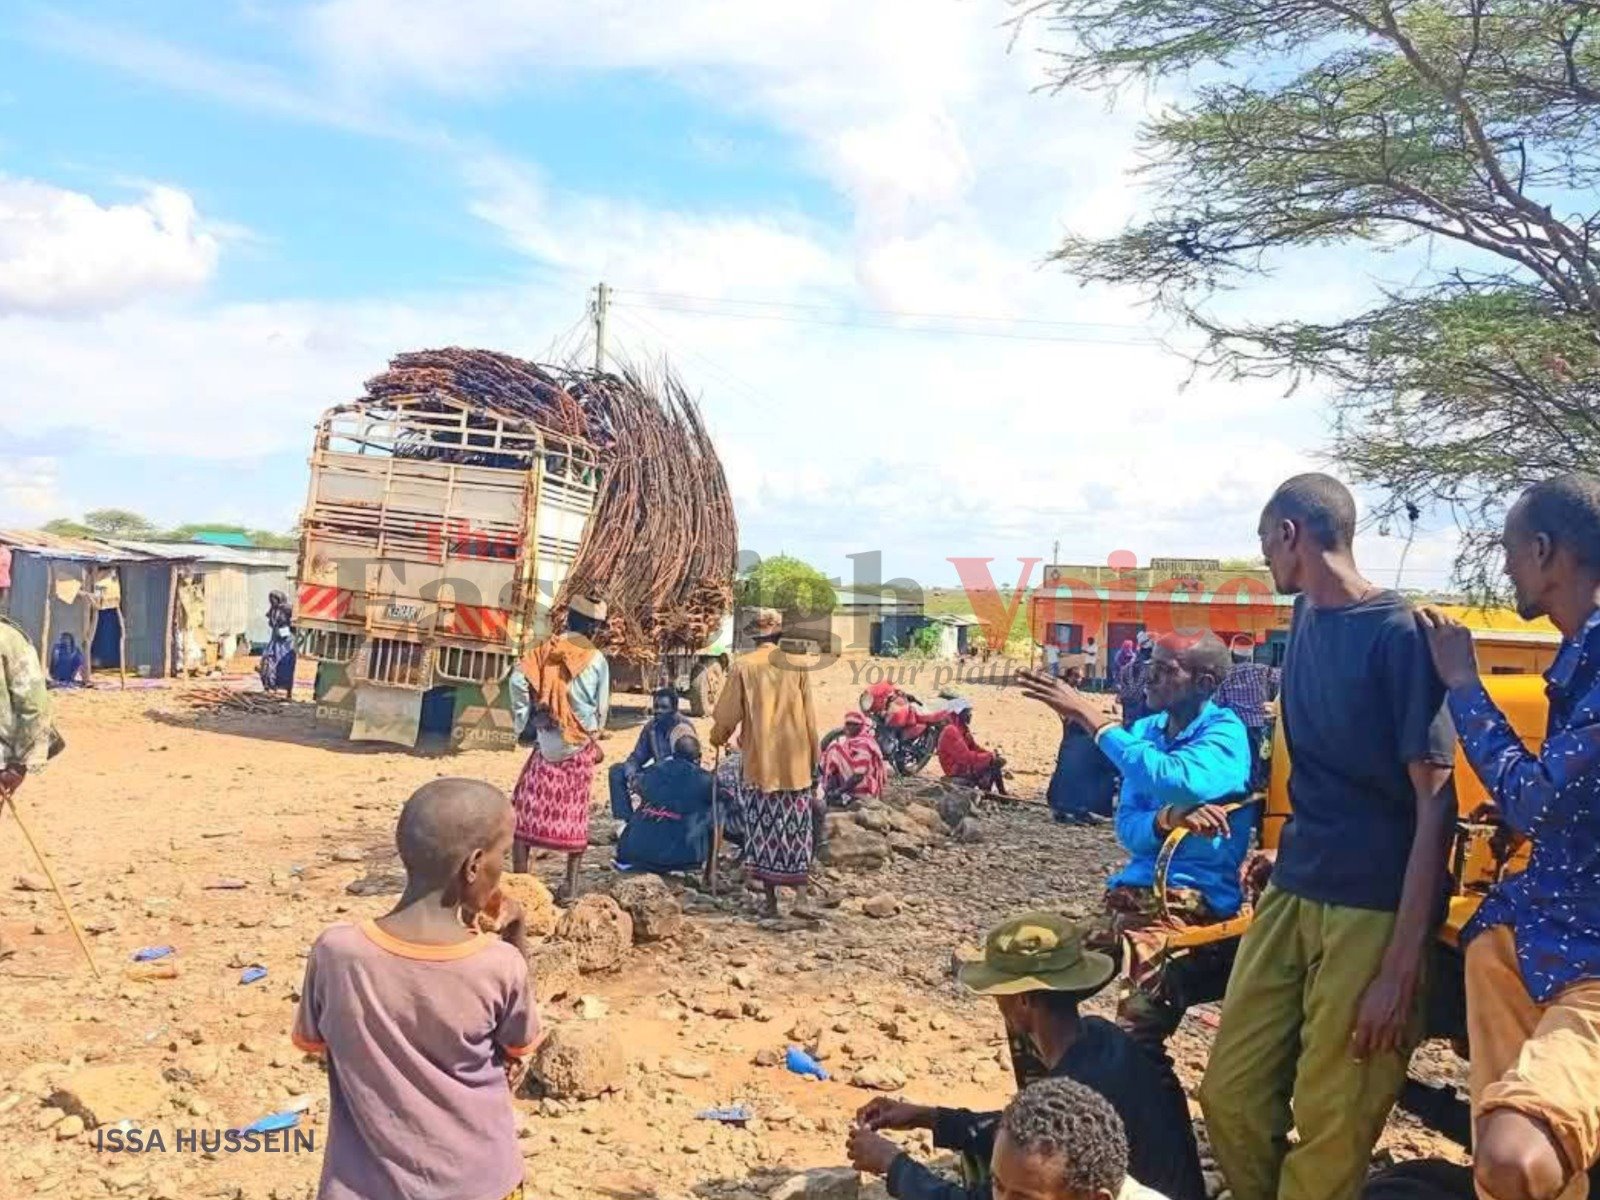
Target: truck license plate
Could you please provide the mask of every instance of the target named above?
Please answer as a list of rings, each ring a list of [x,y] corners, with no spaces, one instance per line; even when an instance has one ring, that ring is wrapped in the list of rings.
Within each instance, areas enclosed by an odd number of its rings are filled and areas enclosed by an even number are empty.
[[[387,609],[387,619],[396,622],[416,623],[421,615],[421,605],[391,603]]]

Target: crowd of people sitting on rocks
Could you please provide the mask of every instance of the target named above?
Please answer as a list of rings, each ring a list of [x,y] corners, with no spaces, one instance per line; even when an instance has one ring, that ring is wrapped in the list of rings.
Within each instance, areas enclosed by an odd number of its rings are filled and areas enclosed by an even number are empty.
[[[1254,855],[1261,736],[1272,677],[1237,673],[1232,649],[1209,635],[1150,638],[1123,667],[1142,681],[1115,716],[1070,673],[1024,672],[1020,687],[1061,719],[1064,745],[1094,748],[1119,786],[1113,818],[1125,859],[1108,881],[1100,916],[1085,922],[1038,910],[1001,922],[959,977],[970,992],[995,998],[1020,1090],[1002,1112],[985,1114],[879,1098],[858,1111],[845,1153],[899,1199],[1074,1200],[1205,1196],[1193,1126],[1164,1044],[1192,1005],[1222,999],[1220,1023],[1199,1095],[1211,1148],[1234,1200],[1330,1200],[1472,1191],[1489,1200],[1582,1200],[1600,1149],[1600,477],[1570,474],[1529,488],[1505,518],[1506,566],[1524,618],[1549,617],[1564,639],[1546,680],[1550,714],[1541,750],[1531,751],[1483,688],[1468,629],[1365,580],[1354,562],[1355,501],[1335,479],[1309,474],[1286,481],[1265,504],[1257,533],[1277,590],[1297,596],[1280,686],[1293,812],[1271,862]],[[327,930],[311,950],[293,1033],[298,1047],[330,1058],[331,1113],[321,1195],[332,1198],[521,1196],[523,1168],[506,1081],[541,1036],[525,965],[521,914],[498,887],[506,858],[521,872],[535,847],[567,854],[569,895],[589,839],[589,798],[609,703],[609,667],[594,643],[604,606],[574,600],[562,634],[536,647],[519,674],[516,709],[536,745],[510,799],[481,781],[437,779],[406,802],[395,834],[408,883],[387,916]],[[796,888],[805,914],[818,827],[828,799],[881,793],[886,767],[872,736],[873,718],[913,728],[944,719],[938,757],[949,776],[1002,791],[1004,760],[976,744],[969,704],[935,715],[888,691],[869,693],[823,753],[808,679],[783,650],[779,614],[762,609],[749,624],[757,648],[736,660],[712,720],[711,745],[739,749],[724,765],[743,865],[775,914],[779,888]],[[1372,1154],[1423,1031],[1430,954],[1445,892],[1457,741],[1509,835],[1532,843],[1527,869],[1492,887],[1463,933],[1475,1160],[1471,1173],[1421,1167],[1369,1176]],[[621,865],[660,870],[697,865],[716,850],[718,788],[673,694],[661,691],[633,752],[608,777]],[[0,623],[0,791],[9,796],[48,756],[44,674],[20,630]],[[959,1156],[960,1181],[937,1175],[885,1134],[916,1128]],[[1082,1002],[1121,979],[1115,1022],[1081,1014]],[[1184,938],[1249,911],[1242,939]]]

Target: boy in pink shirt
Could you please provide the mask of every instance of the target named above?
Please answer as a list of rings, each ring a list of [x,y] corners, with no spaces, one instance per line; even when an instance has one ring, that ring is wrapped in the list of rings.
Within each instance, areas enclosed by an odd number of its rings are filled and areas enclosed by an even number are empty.
[[[529,992],[522,913],[496,890],[514,832],[513,809],[504,794],[485,782],[443,778],[423,786],[406,802],[395,835],[408,883],[397,906],[382,918],[327,928],[311,949],[292,1039],[303,1052],[327,1054],[330,1091],[330,1119],[319,1200],[500,1200],[521,1195],[523,1169],[504,1064],[527,1055],[539,1038],[539,1021]],[[500,936],[478,932],[473,922],[480,912],[500,919]]]

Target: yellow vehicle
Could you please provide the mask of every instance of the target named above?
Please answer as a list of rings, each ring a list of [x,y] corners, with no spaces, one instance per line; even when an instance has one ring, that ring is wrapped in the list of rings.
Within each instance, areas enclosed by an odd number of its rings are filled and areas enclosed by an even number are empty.
[[[1494,839],[1497,826],[1472,819],[1489,800],[1489,795],[1458,744],[1454,780],[1458,812],[1450,855],[1451,891],[1448,913],[1436,939],[1427,1036],[1450,1039],[1461,1046],[1465,1039],[1465,994],[1459,938],[1490,886],[1503,877],[1524,868],[1529,850],[1525,843],[1507,857],[1497,857]],[[1485,674],[1485,688],[1529,748],[1537,751],[1542,743],[1548,710],[1543,678],[1538,674]],[[1268,790],[1250,802],[1264,805],[1260,827],[1260,845],[1267,850],[1276,850],[1291,809],[1288,790],[1289,758],[1280,723],[1274,734]],[[1236,917],[1216,924],[1189,928],[1173,936],[1168,947],[1179,950],[1239,938],[1252,922],[1248,907]],[[1166,901],[1165,868],[1186,832],[1180,829],[1170,835],[1159,856],[1156,883],[1157,897]],[[1540,671],[1553,659],[1556,639],[1541,640],[1541,652],[1529,665]]]

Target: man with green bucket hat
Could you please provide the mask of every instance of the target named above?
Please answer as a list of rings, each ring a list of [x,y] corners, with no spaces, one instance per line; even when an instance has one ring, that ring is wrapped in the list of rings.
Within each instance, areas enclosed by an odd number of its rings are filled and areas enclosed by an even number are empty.
[[[1174,1200],[1204,1200],[1205,1191],[1187,1102],[1174,1074],[1111,1021],[1078,1013],[1079,1005],[1107,986],[1117,971],[1112,958],[1085,947],[1086,928],[1055,912],[1031,911],[1007,919],[988,933],[982,960],[962,966],[959,981],[975,994],[994,996],[1011,1040],[1025,1042],[1047,1067],[1049,1077],[1074,1079],[1104,1096],[1123,1120],[1130,1152],[1130,1173],[1137,1182]],[[848,1144],[851,1161],[860,1171],[887,1176],[888,1191],[897,1200],[983,1200],[991,1195],[988,1170],[1000,1114],[924,1106],[880,1096],[859,1111]],[[963,1184],[947,1182],[906,1154],[879,1131],[931,1129],[935,1146],[961,1152]]]

